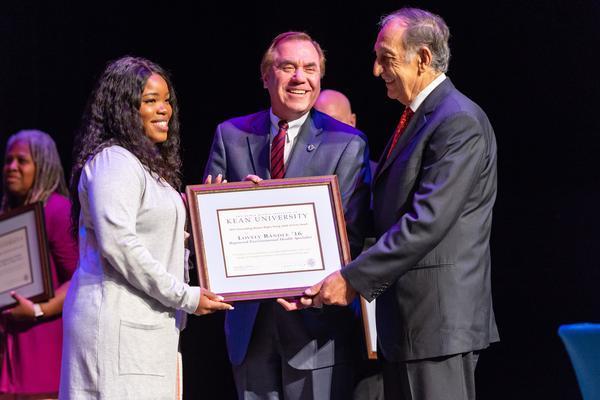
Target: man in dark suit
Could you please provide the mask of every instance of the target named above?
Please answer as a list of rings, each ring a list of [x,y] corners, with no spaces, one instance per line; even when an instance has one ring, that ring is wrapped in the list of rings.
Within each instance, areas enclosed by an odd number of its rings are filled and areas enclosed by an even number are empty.
[[[287,32],[276,37],[265,54],[261,66],[262,80],[270,95],[271,109],[226,121],[217,127],[205,175],[207,182],[225,180],[234,181],[249,179],[314,176],[335,174],[338,178],[352,252],[355,256],[362,247],[366,213],[369,206],[370,173],[367,142],[363,133],[312,108],[320,92],[320,82],[325,66],[325,59],[319,44],[305,33]],[[351,362],[355,346],[352,311],[346,307],[325,307],[320,310],[304,310],[298,313],[288,313],[273,300],[235,303],[235,310],[227,313],[225,327],[227,345],[239,399],[349,399],[352,392],[352,371]]]
[[[378,241],[341,271],[332,274],[308,290],[299,305],[347,304],[358,292],[368,300],[377,299],[377,328],[380,354],[384,357],[384,382],[386,399],[475,399],[474,371],[480,351],[499,339],[492,306],[490,275],[490,252],[489,243],[493,206],[496,195],[496,144],[493,130],[484,112],[455,88],[445,74],[449,61],[448,29],[442,18],[423,10],[404,8],[384,18],[375,46],[374,74],[385,81],[388,97],[397,100],[406,107],[396,130],[379,162],[372,185],[373,197],[374,227]]]

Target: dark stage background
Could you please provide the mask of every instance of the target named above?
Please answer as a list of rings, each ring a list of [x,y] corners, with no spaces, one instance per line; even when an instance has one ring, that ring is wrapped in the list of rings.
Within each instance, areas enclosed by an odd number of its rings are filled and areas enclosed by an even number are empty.
[[[429,9],[442,15],[450,26],[452,55],[449,74],[456,86],[486,110],[495,129],[499,148],[499,188],[492,240],[494,301],[502,341],[483,353],[477,372],[479,399],[579,399],[575,377],[556,331],[561,323],[598,320],[600,272],[596,252],[600,243],[598,208],[600,201],[600,147],[598,63],[600,4],[595,0],[575,1],[510,1],[467,3],[444,1],[414,1],[410,4]],[[400,104],[386,98],[384,84],[371,74],[378,17],[405,4],[399,1],[335,1],[279,3],[249,2],[242,7],[229,2],[197,3],[193,8],[185,2],[140,3],[139,8],[104,2],[88,6],[57,1],[40,3],[7,2],[0,13],[0,149],[3,153],[6,137],[20,128],[37,127],[54,135],[66,167],[70,170],[72,138],[91,87],[107,61],[127,54],[140,55],[158,62],[172,72],[181,107],[186,183],[199,183],[215,125],[225,119],[268,107],[268,98],[258,76],[261,54],[275,34],[288,30],[305,30],[315,37],[327,52],[328,62],[323,87],[341,90],[349,96],[358,115],[358,125],[369,137],[373,158],[378,158],[402,111]],[[186,398],[232,399],[232,382],[224,347],[221,315],[191,318],[189,329],[183,334]]]

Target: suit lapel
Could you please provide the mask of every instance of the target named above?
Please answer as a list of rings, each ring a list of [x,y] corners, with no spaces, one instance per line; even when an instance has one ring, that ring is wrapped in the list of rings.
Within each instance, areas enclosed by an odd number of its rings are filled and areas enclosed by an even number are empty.
[[[271,125],[268,111],[260,113],[256,119],[251,123],[252,131],[251,133],[247,135],[247,140],[250,157],[254,171],[254,174],[265,179],[270,179],[270,170],[269,166],[270,162],[269,154],[270,148],[270,125]]]
[[[318,113],[311,111],[309,116],[301,128],[289,158],[285,174],[285,177],[299,177],[304,175],[305,166],[310,164],[311,160],[321,143],[323,137],[320,119]]]
[[[374,184],[386,169],[393,164],[394,159],[398,157],[414,136],[416,136],[427,123],[429,114],[434,111],[441,101],[454,87],[449,78],[446,78],[442,83],[435,88],[423,102],[409,123],[406,129],[400,137],[390,156],[386,158],[391,142],[391,137],[379,161],[374,180]]]

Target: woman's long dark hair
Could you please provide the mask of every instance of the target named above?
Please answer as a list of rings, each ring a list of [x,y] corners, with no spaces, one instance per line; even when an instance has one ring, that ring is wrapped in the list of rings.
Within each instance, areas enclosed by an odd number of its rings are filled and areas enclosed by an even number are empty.
[[[112,145],[122,146],[137,157],[147,170],[163,178],[178,191],[181,184],[180,171],[181,167],[178,107],[176,96],[169,76],[165,70],[151,61],[137,57],[126,56],[109,63],[98,82],[90,97],[82,119],[81,127],[76,136],[73,157],[74,162],[70,184],[70,190],[72,201],[72,224],[74,236],[77,237],[78,223],[81,206],[78,195],[78,186],[82,170],[86,162],[103,149]],[[168,125],[168,138],[164,143],[154,144],[145,134],[140,115],[140,109],[142,93],[148,79],[153,73],[163,77],[168,84],[172,109],[172,116]]]

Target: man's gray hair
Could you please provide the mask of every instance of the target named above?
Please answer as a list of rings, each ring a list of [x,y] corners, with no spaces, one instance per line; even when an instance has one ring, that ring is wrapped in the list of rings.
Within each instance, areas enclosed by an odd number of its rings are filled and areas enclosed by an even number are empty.
[[[408,58],[412,57],[420,47],[425,46],[432,52],[432,61],[431,65],[433,69],[439,72],[447,72],[450,56],[450,51],[448,43],[450,34],[449,29],[444,20],[439,16],[424,10],[413,8],[402,8],[381,18],[380,25],[381,29],[388,23],[399,18],[406,27],[403,37],[403,45]]]

